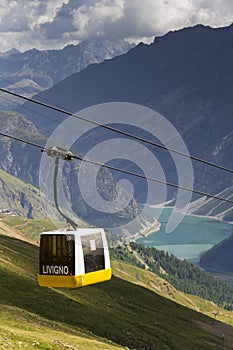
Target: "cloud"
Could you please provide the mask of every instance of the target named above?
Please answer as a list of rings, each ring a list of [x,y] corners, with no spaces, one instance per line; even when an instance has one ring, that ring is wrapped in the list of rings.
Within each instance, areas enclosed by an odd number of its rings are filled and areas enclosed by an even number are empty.
[[[122,37],[122,30],[119,36],[119,26],[125,18],[125,0],[101,0],[103,1],[98,1],[89,5],[87,3],[77,9],[73,10],[72,14],[73,18],[73,25],[76,29],[77,35],[82,39],[95,36],[99,37],[103,37],[120,36],[120,40]]]
[[[53,22],[56,17],[58,11],[64,4],[69,2],[69,0],[55,0],[51,1],[43,0],[1,0],[0,7],[0,51],[14,47],[21,49],[31,48],[35,46],[46,45],[46,38],[41,30],[42,26],[46,23]]]
[[[70,43],[74,43],[86,39],[92,39],[97,37],[109,39],[131,39],[135,41],[145,39],[164,34],[169,31],[200,23],[215,27],[228,25],[233,22],[233,2],[226,0],[94,0],[55,0],[51,1],[45,0],[1,0],[0,9],[0,51],[13,47],[24,49],[35,47],[40,49],[51,48],[60,48]]]
[[[233,4],[226,0],[221,1],[217,0],[163,0],[106,0],[101,0],[93,2],[88,0],[86,4],[73,11],[73,24],[77,31],[77,35],[80,39],[96,36],[125,38],[130,37],[138,38],[143,37],[148,37],[166,33],[168,31],[200,23],[213,26],[227,25],[233,22]]]

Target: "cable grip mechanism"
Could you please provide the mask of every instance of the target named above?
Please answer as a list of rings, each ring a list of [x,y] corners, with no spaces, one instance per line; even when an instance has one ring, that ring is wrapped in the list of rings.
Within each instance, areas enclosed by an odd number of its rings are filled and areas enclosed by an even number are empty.
[[[41,150],[46,152],[48,156],[50,156],[54,158],[60,158],[67,161],[71,161],[74,157],[73,153],[62,148],[53,146],[53,147],[50,148],[45,150]]]

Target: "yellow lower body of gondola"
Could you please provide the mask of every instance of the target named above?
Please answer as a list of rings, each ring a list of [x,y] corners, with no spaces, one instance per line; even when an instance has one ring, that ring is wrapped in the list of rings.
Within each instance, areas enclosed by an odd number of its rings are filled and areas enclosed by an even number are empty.
[[[40,286],[54,287],[67,288],[77,288],[88,285],[110,280],[112,275],[112,270],[111,268],[109,269],[101,270],[81,275],[73,276],[48,275],[38,275],[38,282]]]

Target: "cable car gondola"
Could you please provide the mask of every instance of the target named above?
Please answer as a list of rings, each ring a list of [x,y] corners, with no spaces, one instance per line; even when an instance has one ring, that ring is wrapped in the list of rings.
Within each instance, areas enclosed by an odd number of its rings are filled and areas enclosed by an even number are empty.
[[[100,228],[89,228],[81,229],[81,228],[73,231],[59,230],[40,233],[39,275],[38,276],[38,282],[40,286],[71,288],[77,288],[111,279],[112,271],[110,265],[109,251],[108,250],[107,242],[104,230]]]
[[[40,235],[39,268],[38,282],[40,286],[70,288],[77,288],[88,285],[109,280],[111,279],[112,271],[110,264],[110,260],[106,236],[103,228],[77,228],[77,224],[60,210],[58,203],[57,182],[57,178],[59,163],[59,158],[69,161],[72,160],[72,152],[67,152],[57,147],[53,147],[47,151],[47,155],[51,156],[55,158],[55,167],[53,183],[54,185],[54,199],[56,207],[61,216],[65,218],[69,227],[66,229],[43,232]]]

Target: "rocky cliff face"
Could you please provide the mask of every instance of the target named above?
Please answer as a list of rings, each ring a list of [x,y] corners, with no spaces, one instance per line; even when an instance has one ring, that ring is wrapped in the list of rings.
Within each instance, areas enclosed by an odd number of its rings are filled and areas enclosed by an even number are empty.
[[[0,151],[1,155],[0,160],[0,168],[19,178],[23,179],[24,181],[32,183],[38,186],[38,171],[40,159],[40,150],[35,148],[2,136],[0,138]],[[36,128],[24,115],[14,112],[1,111],[0,114],[0,127],[2,132],[21,138],[25,140],[32,141],[41,145],[45,145],[46,138],[39,134]]]
[[[7,213],[11,212],[13,214],[35,219],[49,217],[58,220],[60,219],[59,216],[54,207],[49,201],[42,197],[39,190],[32,185],[27,183],[27,184],[17,178],[10,175],[2,170],[0,170],[0,212]]]
[[[107,228],[113,233],[120,236],[129,236],[143,231],[154,223],[153,218],[146,214],[142,213],[143,207],[136,201],[134,197],[130,200],[128,204],[121,209],[117,211],[117,203],[115,206],[115,213],[108,212],[108,208],[105,206],[95,208],[88,204],[86,200],[83,197],[79,187],[78,176],[81,162],[74,162],[73,164],[69,164],[64,171],[63,184],[68,191],[67,196],[70,200],[71,206],[73,211],[78,214],[81,219],[91,222],[94,226]],[[107,203],[111,204],[116,198],[119,198],[119,206],[123,202],[127,201],[129,194],[120,186],[116,190],[116,183],[111,173],[108,169],[102,168],[99,171],[96,184],[99,196]],[[89,198],[94,195],[91,190],[88,190],[88,177],[85,187],[87,198]]]

